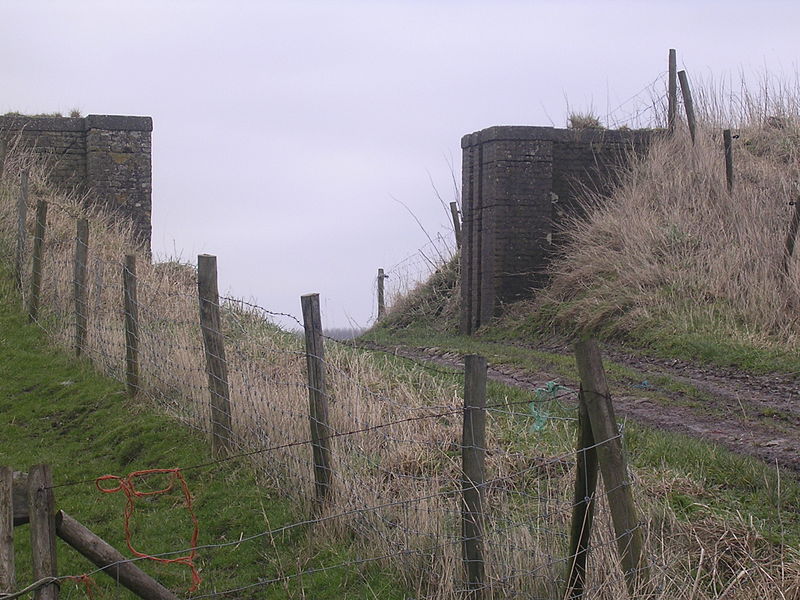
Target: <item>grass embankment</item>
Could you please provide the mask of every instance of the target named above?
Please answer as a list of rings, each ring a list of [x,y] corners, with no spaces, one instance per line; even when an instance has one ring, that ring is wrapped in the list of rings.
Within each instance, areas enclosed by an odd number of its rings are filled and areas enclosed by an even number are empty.
[[[791,226],[796,210],[800,157],[800,112],[796,94],[784,88],[753,96],[747,92],[725,101],[704,89],[700,95],[698,135],[694,143],[685,132],[655,140],[646,155],[634,160],[611,198],[586,198],[593,205],[586,220],[575,220],[564,234],[569,239],[561,257],[552,264],[552,282],[536,299],[513,308],[499,321],[499,334],[519,338],[545,334],[578,335],[589,334],[627,343],[662,356],[687,358],[755,372],[800,373],[800,315],[797,300],[800,295],[800,259],[785,254],[797,232]],[[722,128],[732,128],[736,133],[733,188],[727,188],[722,147]]]
[[[120,383],[98,376],[90,367],[49,346],[38,328],[28,324],[17,308],[20,299],[9,288],[5,271],[0,278],[0,411],[4,425],[0,462],[21,471],[41,462],[53,465],[56,507],[69,513],[128,556],[123,531],[123,494],[101,494],[94,485],[94,478],[107,474],[122,476],[137,470],[191,466],[211,460],[205,437],[138,401],[127,398]],[[200,526],[199,545],[223,544],[303,520],[295,505],[256,482],[252,466],[244,460],[234,460],[211,467],[185,471]],[[352,556],[346,547],[311,543],[306,526],[221,548],[199,550],[197,562],[203,581],[197,595],[226,590],[350,560]],[[400,598],[396,582],[374,567],[367,565],[333,569],[237,592],[231,598]],[[178,491],[137,501],[133,524],[133,546],[150,554],[187,549],[193,528]],[[137,564],[184,598],[191,583],[189,569],[181,565],[161,565],[142,560]],[[92,571],[96,568],[60,540],[58,544],[59,575],[76,575]],[[27,525],[15,531],[18,588],[31,582]],[[100,573],[92,576],[99,588],[93,590],[94,597],[135,597]],[[143,490],[162,487],[166,479],[152,476],[137,481]],[[64,581],[62,594],[84,593],[83,583]]]

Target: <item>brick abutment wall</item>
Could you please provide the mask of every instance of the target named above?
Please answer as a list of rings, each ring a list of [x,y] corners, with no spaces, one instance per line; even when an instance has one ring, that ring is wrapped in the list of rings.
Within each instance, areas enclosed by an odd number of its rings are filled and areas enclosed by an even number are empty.
[[[529,297],[547,282],[547,264],[559,242],[559,231],[568,218],[582,213],[581,199],[587,197],[587,192],[608,195],[616,183],[616,173],[627,164],[630,156],[646,149],[654,133],[650,130],[618,131],[597,129],[569,130],[549,127],[497,126],[462,137],[463,166],[462,189],[463,234],[461,263],[461,331],[469,335],[500,313],[503,305]]]
[[[89,202],[102,203],[133,223],[137,236],[149,251],[151,237],[152,182],[151,144],[152,122],[151,117],[103,115],[90,115],[84,118],[0,116],[0,138],[10,146],[17,144],[43,156],[49,165],[51,182],[66,191],[86,194]]]

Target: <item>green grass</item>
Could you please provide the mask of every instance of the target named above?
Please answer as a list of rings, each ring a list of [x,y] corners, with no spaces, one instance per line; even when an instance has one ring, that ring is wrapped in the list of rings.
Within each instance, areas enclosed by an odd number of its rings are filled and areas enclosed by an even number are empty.
[[[756,374],[774,373],[800,373],[800,355],[796,352],[775,347],[759,347],[752,344],[736,340],[721,332],[711,321],[704,321],[700,323],[695,322],[691,327],[676,328],[673,324],[665,321],[655,321],[636,329],[631,335],[628,344],[646,350],[649,354],[664,358],[680,358],[723,367],[730,367]]]
[[[635,353],[657,358],[690,360],[709,365],[734,368],[755,374],[774,373],[794,374],[800,372],[800,355],[778,337],[758,331],[757,327],[750,325],[729,306],[722,302],[701,306],[676,301],[672,311],[659,313],[653,310],[647,319],[627,320],[621,314],[597,325],[591,333],[594,337]],[[504,315],[478,331],[476,338],[504,343],[519,343],[531,345],[550,341],[555,337],[563,340],[574,339],[584,333],[564,327],[562,314],[570,314],[583,298],[581,294],[574,299],[562,302],[529,302],[514,306]],[[422,334],[431,332],[412,324],[406,329],[413,334]],[[406,335],[405,331],[394,329],[395,334]],[[455,326],[450,322],[449,330]],[[562,324],[554,325],[560,319]]]
[[[5,273],[0,273],[0,412],[3,423],[3,442],[0,448],[0,463],[24,471],[41,462],[53,465],[56,508],[64,510],[128,556],[123,529],[124,496],[120,493],[102,494],[95,486],[95,477],[107,474],[120,476],[142,469],[186,467],[210,460],[206,438],[141,403],[127,398],[120,383],[98,376],[89,365],[49,346],[41,330],[28,324],[18,309],[19,299],[9,288]],[[274,536],[266,536],[224,548],[199,550],[197,562],[204,580],[197,594],[227,590],[303,571],[320,570],[276,584],[257,586],[231,595],[236,598],[404,598],[393,574],[372,563],[325,569],[356,558],[355,549],[318,542],[312,527],[296,527]],[[234,460],[209,468],[187,469],[184,476],[195,499],[194,507],[200,524],[200,545],[226,543],[306,519],[290,502],[260,485],[249,462]],[[133,546],[142,552],[157,553],[188,548],[192,527],[179,492],[138,500],[132,524]],[[181,565],[163,565],[142,561],[137,564],[184,598],[190,583],[189,569]],[[58,574],[75,575],[93,571],[94,567],[63,542],[58,543]],[[15,531],[18,588],[31,582],[27,525]],[[96,574],[96,597],[133,597],[103,574]],[[64,581],[62,594],[83,593],[83,583]],[[164,484],[163,475],[140,482],[143,488],[154,489]]]

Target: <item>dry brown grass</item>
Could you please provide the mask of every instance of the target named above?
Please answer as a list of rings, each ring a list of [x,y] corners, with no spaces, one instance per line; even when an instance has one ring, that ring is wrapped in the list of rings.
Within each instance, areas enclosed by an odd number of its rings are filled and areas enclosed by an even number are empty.
[[[794,202],[800,198],[800,114],[796,95],[787,95],[785,88],[766,99],[742,92],[735,103],[724,102],[709,89],[698,90],[700,112],[697,142],[693,146],[686,131],[656,139],[646,157],[634,161],[631,171],[622,176],[622,184],[610,200],[596,199],[588,220],[571,223],[564,258],[555,263],[552,285],[537,303],[553,307],[559,327],[573,330],[625,334],[655,319],[670,324],[677,331],[690,331],[713,324],[715,330],[731,339],[762,347],[774,345],[796,349],[800,343],[800,259],[795,256],[786,275],[781,268],[784,246]],[[727,193],[721,127],[732,128],[739,137],[734,140],[734,190]]]
[[[458,491],[460,487],[460,386],[452,380],[400,367],[390,358],[363,353],[339,344],[327,345],[331,425],[338,433],[394,422],[391,426],[333,439],[334,496],[320,517],[340,516],[316,524],[339,540],[353,543],[359,556],[387,556],[380,564],[395,571],[403,584],[421,596],[445,600],[460,597],[462,578]],[[564,558],[574,476],[574,429],[569,421],[554,421],[546,435],[531,442],[527,422],[490,411],[488,420],[487,559],[492,598],[558,597],[565,573]],[[308,439],[307,390],[301,341],[267,322],[259,312],[230,301],[223,305],[233,420],[232,441],[241,450],[296,444],[253,457],[266,482],[295,501],[299,514],[310,515],[313,486]],[[123,255],[135,251],[130,232],[103,211],[83,209],[80,199],[56,193],[48,187],[46,170],[21,151],[10,153],[0,191],[0,233],[7,242],[13,234],[17,176],[24,166],[32,169],[32,205],[41,196],[50,202],[40,325],[62,346],[71,347],[74,318],[71,301],[75,217],[83,214],[91,220],[89,335],[86,357],[100,370],[123,380],[124,343],[120,287]],[[729,524],[710,515],[701,527],[679,523],[666,505],[665,490],[676,484],[664,473],[639,473],[636,485],[658,597],[698,600],[710,598],[797,598],[798,570],[793,556],[779,557],[747,523]],[[192,267],[175,262],[152,263],[140,253],[138,263],[142,373],[140,401],[152,403],[192,427],[209,433],[209,402]],[[608,510],[601,495],[588,598],[615,599],[624,595]],[[420,414],[430,418],[402,422]],[[27,229],[33,230],[32,210]]]

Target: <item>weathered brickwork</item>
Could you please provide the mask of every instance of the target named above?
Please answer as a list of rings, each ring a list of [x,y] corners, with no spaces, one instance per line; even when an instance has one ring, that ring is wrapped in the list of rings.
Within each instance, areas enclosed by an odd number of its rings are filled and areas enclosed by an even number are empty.
[[[463,161],[462,184],[463,237],[461,262],[462,284],[462,332],[469,334],[498,314],[503,305],[528,297],[546,282],[547,263],[559,241],[558,230],[568,216],[581,214],[579,189],[608,194],[614,186],[616,171],[625,165],[629,153],[646,148],[652,131],[565,130],[546,127],[490,127],[462,138]]]
[[[0,116],[0,136],[10,144],[16,142],[45,157],[49,164],[51,181],[66,191],[76,191],[87,196],[90,202],[103,203],[131,221],[143,245],[149,250],[151,237],[151,208],[152,186],[151,145],[152,119],[148,117],[90,115],[84,118],[32,117]]]

